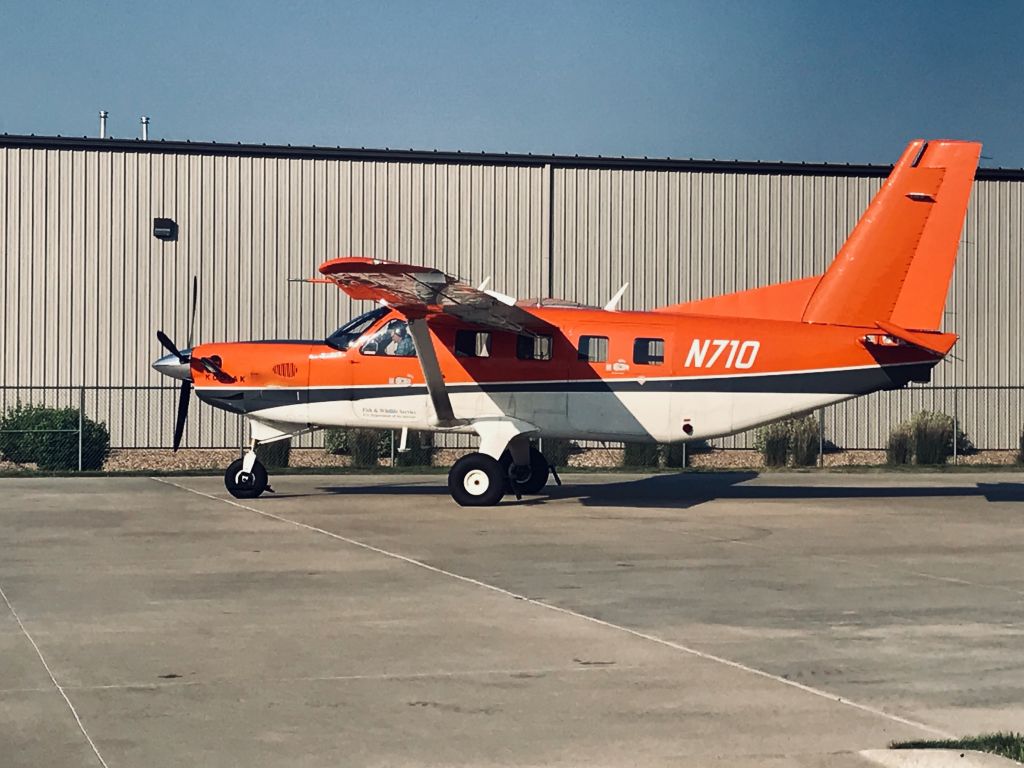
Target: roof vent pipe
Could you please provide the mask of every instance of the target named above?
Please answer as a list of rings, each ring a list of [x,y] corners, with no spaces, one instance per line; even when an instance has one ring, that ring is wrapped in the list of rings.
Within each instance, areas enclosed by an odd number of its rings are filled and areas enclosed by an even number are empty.
[[[99,110],[99,138],[106,138],[106,133],[108,112],[105,110]]]
[[[148,130],[150,119],[148,116],[140,116],[141,132],[141,139],[144,141],[148,140]]]

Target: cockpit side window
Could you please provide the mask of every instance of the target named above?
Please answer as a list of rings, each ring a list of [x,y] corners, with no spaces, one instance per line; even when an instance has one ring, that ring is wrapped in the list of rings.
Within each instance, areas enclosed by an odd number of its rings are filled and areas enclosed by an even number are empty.
[[[380,319],[390,311],[388,307],[379,307],[375,309],[362,314],[345,324],[326,339],[326,343],[333,348],[344,351],[348,349]]]
[[[413,357],[416,353],[414,343],[405,320],[396,319],[389,322],[372,336],[361,348],[361,353],[365,355],[377,355],[401,357]]]

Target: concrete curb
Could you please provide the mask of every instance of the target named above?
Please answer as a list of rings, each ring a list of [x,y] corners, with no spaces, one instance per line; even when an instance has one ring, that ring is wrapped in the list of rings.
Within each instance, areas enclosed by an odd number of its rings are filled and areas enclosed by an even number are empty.
[[[874,749],[859,751],[860,755],[873,763],[891,768],[1003,768],[1022,765],[1017,762],[994,754],[968,750],[946,749]]]

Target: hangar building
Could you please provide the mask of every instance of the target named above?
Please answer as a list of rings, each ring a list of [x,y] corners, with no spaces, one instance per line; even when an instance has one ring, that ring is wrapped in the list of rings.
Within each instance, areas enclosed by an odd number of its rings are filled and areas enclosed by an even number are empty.
[[[153,334],[159,328],[184,345],[192,274],[200,277],[196,340],[323,337],[360,309],[334,288],[288,281],[312,276],[321,260],[347,254],[431,264],[474,283],[492,275],[492,288],[520,297],[553,296],[601,305],[626,281],[625,309],[647,308],[819,273],[827,266],[888,172],[885,166],[463,153],[1,135],[0,148],[0,406],[22,400],[74,403],[84,396],[90,414],[109,423],[114,447],[169,446],[176,394],[149,366],[161,352]],[[938,368],[931,386],[875,395],[828,410],[827,436],[840,446],[881,447],[890,428],[922,406],[953,413],[979,447],[1015,447],[1022,423],[1022,271],[1024,263],[1024,169],[978,170],[948,306],[947,329],[962,335],[953,359]],[[185,445],[238,445],[237,417],[193,406]],[[721,444],[743,445],[741,435]]]

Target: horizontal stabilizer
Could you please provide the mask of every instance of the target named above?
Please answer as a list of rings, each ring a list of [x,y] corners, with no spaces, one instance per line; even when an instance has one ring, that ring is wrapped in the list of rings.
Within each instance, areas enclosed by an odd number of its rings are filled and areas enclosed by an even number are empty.
[[[886,321],[877,321],[876,325],[888,335],[910,345],[932,353],[938,356],[945,356],[951,349],[959,337],[955,334],[949,333],[935,333],[911,331]]]

